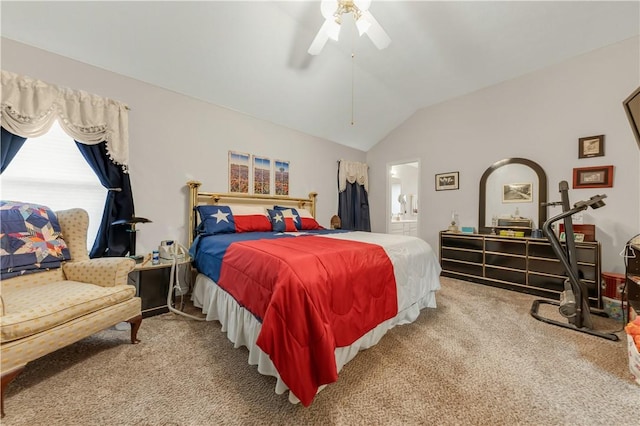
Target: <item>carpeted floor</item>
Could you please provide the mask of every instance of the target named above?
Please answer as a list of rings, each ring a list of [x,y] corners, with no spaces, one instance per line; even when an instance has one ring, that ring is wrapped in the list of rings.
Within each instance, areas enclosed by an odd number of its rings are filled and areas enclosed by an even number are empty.
[[[225,424],[324,425],[405,425],[409,424],[468,425],[640,425],[640,387],[632,381],[628,369],[624,332],[619,332],[622,341],[613,342],[536,321],[528,314],[534,297],[509,291],[443,278],[437,309],[426,309],[415,323],[393,328],[376,347],[362,352],[341,371],[339,380],[319,393],[310,408],[290,404],[286,396],[273,393],[275,379],[260,375],[254,366],[247,365],[247,349],[234,349],[217,322],[203,323],[168,314],[144,319],[139,335],[142,341],[139,345],[128,345],[128,333],[109,329],[32,363],[7,389],[3,425],[203,425]],[[599,318],[595,327],[604,330],[621,330],[622,324]]]

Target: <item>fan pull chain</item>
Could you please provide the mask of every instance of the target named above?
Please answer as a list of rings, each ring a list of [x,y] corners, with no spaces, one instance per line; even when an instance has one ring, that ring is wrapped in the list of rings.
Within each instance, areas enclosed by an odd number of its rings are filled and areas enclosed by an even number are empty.
[[[355,105],[354,97],[355,99],[354,93],[355,93],[354,89],[354,85],[355,77],[354,79],[355,71],[355,64],[354,66],[355,59],[355,55],[352,51],[351,55],[352,61],[352,78],[351,103],[351,126],[354,126],[354,103]]]

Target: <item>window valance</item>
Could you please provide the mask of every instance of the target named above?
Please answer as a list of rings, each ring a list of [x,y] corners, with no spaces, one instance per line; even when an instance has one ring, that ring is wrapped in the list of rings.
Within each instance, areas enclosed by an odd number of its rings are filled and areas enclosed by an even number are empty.
[[[368,165],[364,163],[341,160],[340,159],[339,164],[338,181],[339,179],[339,192],[346,191],[346,182],[352,183],[356,183],[364,187],[365,191],[368,191]]]
[[[45,134],[57,119],[65,132],[80,143],[92,145],[105,141],[109,157],[126,171],[128,164],[128,107],[120,102],[81,91],[56,86],[34,79],[3,70],[1,70],[2,89],[0,115],[3,128],[21,137],[36,137]]]

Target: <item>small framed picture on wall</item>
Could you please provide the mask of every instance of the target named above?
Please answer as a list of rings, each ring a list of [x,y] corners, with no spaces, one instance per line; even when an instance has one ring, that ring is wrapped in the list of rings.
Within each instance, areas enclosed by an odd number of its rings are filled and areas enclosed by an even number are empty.
[[[573,168],[573,189],[588,188],[604,188],[613,187],[613,177],[614,165],[609,165],[607,166],[603,166],[580,168]]]
[[[435,174],[435,187],[436,191],[451,190],[455,190],[459,189],[459,172],[449,172],[447,173]]]
[[[503,184],[503,190],[502,203],[515,203],[532,202],[533,199],[532,194],[533,190],[532,189],[533,186],[532,183],[512,183],[508,184]]]
[[[579,140],[579,158],[588,158],[595,157],[604,156],[604,135],[599,135],[597,136],[593,136],[581,138]]]

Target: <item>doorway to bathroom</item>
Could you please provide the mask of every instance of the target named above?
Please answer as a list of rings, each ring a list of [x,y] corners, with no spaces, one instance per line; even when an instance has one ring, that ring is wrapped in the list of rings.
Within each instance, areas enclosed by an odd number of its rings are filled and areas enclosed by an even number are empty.
[[[387,188],[387,233],[394,234],[418,236],[418,216],[419,209],[418,196],[420,167],[418,159],[387,164]]]

